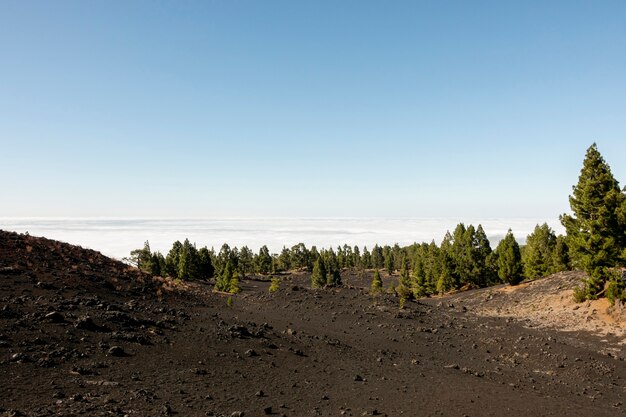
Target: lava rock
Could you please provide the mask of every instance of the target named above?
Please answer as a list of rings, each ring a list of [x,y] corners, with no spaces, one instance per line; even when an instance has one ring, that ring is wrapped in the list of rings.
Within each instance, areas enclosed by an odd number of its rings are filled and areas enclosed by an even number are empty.
[[[60,323],[65,322],[65,320],[64,316],[60,313],[56,311],[54,311],[49,313],[44,316],[45,320],[46,320],[53,323]]]
[[[122,347],[118,346],[112,346],[112,347],[108,349],[107,354],[111,356],[120,357],[127,356],[127,354]]]

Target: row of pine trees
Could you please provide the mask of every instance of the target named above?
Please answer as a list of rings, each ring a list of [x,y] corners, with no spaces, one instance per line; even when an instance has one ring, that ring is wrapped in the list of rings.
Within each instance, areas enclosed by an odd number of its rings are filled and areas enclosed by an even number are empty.
[[[539,225],[527,237],[525,246],[520,247],[510,229],[493,251],[482,226],[459,224],[452,233],[447,232],[439,246],[434,242],[409,245],[408,247],[375,245],[371,250],[347,245],[327,249],[307,248],[302,242],[272,255],[265,245],[255,254],[246,245],[240,249],[224,244],[218,252],[204,247],[198,249],[186,239],[183,243],[176,241],[166,256],[150,250],[149,242],[145,242],[144,248],[132,251],[129,260],[141,269],[154,275],[171,277],[183,280],[216,278],[216,290],[232,292],[239,292],[239,278],[252,274],[274,274],[296,270],[312,271],[312,286],[317,287],[341,285],[341,271],[345,269],[374,269],[379,280],[379,270],[386,271],[387,275],[399,274],[398,294],[405,298],[418,298],[455,289],[483,287],[504,282],[514,285],[525,279],[534,279],[564,270],[577,269],[587,271],[588,277],[575,295],[578,300],[593,299],[605,293],[612,300],[626,300],[626,284],[622,267],[626,266],[626,189],[622,190],[594,143],[587,151],[579,179],[570,198],[572,213],[560,216],[567,234],[557,236],[547,224]]]
[[[439,247],[434,241],[430,243],[414,244],[408,247],[375,245],[370,253],[366,246],[362,250],[357,246],[347,246],[319,250],[314,246],[309,249],[302,242],[290,248],[283,248],[280,254],[271,254],[265,245],[255,255],[246,245],[240,249],[224,244],[219,252],[203,247],[198,249],[186,239],[183,243],[176,241],[166,256],[158,252],[152,252],[148,242],[140,249],[131,252],[131,260],[140,268],[154,275],[165,275],[183,280],[217,278],[216,290],[237,292],[239,278],[254,274],[276,274],[293,270],[307,270],[312,272],[312,286],[317,287],[341,285],[341,271],[347,269],[369,269],[384,270],[389,275],[399,274],[404,286],[409,289],[413,297],[420,297],[464,287],[483,287],[504,281],[514,284],[526,277],[533,278],[568,268],[569,263],[562,236],[557,237],[547,225],[538,226],[528,238],[529,245],[520,248],[510,230],[494,252],[481,225],[477,227],[458,224],[453,234],[447,233]]]

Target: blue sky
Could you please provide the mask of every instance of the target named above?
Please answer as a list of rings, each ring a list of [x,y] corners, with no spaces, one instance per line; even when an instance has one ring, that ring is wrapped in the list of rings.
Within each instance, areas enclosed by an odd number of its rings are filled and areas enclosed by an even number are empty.
[[[568,207],[567,197],[577,179],[586,148],[595,141],[623,186],[626,179],[626,5],[621,1],[418,2],[342,1],[206,1],[192,2],[132,1],[0,1],[0,174],[3,180],[1,216],[73,216],[90,217],[341,216],[497,218],[530,217],[555,221]]]

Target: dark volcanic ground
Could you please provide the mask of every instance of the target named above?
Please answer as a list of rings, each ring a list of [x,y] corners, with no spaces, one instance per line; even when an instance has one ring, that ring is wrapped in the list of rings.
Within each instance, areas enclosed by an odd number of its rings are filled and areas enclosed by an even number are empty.
[[[212,285],[199,283],[175,290],[99,253],[44,239],[0,232],[0,415],[189,416],[360,416],[364,415],[411,416],[611,416],[626,415],[626,368],[622,357],[599,354],[601,343],[595,336],[526,328],[511,319],[480,317],[464,306],[462,297],[409,302],[400,312],[397,299],[387,295],[372,297],[366,292],[372,274],[343,274],[345,288],[310,290],[307,275],[284,276],[279,292],[268,294],[269,283],[261,280],[243,281],[244,291],[234,297],[230,307],[225,296],[211,293]]]

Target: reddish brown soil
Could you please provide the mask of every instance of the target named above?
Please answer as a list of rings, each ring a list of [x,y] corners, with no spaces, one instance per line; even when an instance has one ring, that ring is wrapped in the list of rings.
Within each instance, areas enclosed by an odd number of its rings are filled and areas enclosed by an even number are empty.
[[[284,276],[280,291],[269,295],[267,281],[250,279],[243,282],[244,291],[227,307],[227,297],[212,293],[210,284],[196,283],[171,292],[167,286],[98,253],[44,239],[0,232],[0,415],[187,416],[230,416],[234,415],[337,416],[385,415],[390,416],[527,416],[531,415],[606,416],[626,415],[626,371],[622,353],[602,354],[605,342],[590,333],[566,333],[546,328],[529,328],[510,318],[486,317],[471,312],[476,300],[466,303],[461,296],[407,303],[406,309],[399,311],[397,299],[387,295],[372,297],[366,292],[372,275],[343,273],[345,288],[310,290],[307,274]]]

